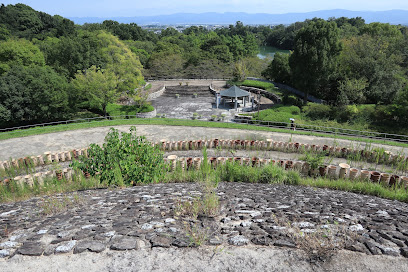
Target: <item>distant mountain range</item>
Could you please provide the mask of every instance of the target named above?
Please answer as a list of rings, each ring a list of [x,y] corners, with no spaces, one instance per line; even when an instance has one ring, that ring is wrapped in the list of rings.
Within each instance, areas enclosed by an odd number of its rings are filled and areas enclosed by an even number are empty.
[[[180,13],[168,15],[148,16],[126,17],[112,17],[108,18],[88,17],[70,17],[76,24],[93,23],[99,23],[105,20],[114,20],[123,23],[136,23],[140,25],[160,24],[165,25],[190,24],[233,24],[237,21],[241,21],[245,24],[288,24],[316,17],[326,19],[333,17],[346,17],[350,18],[357,17],[361,17],[365,19],[366,23],[377,22],[408,25],[408,10],[371,11],[353,11],[338,9],[333,10],[326,10],[303,13],[269,14],[263,13],[252,14],[237,12],[218,13],[214,12],[194,14],[192,13]]]

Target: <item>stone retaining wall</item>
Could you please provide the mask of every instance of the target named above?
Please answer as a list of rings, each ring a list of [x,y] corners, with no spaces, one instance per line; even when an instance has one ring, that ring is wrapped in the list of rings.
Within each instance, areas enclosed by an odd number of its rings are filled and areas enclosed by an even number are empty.
[[[157,113],[156,109],[152,110],[154,111],[143,113],[137,113],[136,116],[138,118],[152,118],[156,117]]]
[[[164,85],[159,91],[149,94],[147,100],[149,101],[157,98],[163,94],[166,88]],[[142,118],[144,118],[143,116]]]
[[[217,93],[219,92],[213,88],[211,83],[209,87],[211,93],[214,95]]]

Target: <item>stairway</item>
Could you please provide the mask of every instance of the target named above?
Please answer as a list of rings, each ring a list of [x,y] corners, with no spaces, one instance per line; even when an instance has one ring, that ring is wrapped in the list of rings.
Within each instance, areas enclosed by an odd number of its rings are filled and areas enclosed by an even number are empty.
[[[163,94],[163,96],[170,97],[175,97],[178,93],[180,97],[184,96],[185,97],[191,97],[195,94],[197,94],[197,97],[214,97],[208,86],[166,86],[166,88]]]

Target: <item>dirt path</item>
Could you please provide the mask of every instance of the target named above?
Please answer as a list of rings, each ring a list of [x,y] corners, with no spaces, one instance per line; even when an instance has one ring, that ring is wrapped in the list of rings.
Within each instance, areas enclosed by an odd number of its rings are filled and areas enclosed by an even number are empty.
[[[150,271],[161,272],[176,271],[180,272],[215,271],[293,271],[305,272],[314,271],[334,271],[338,272],[349,271],[363,272],[368,271],[377,271],[398,272],[405,271],[407,267],[407,260],[403,258],[398,258],[386,256],[369,256],[362,254],[343,251],[339,253],[329,262],[319,265],[312,265],[299,257],[299,252],[292,250],[285,250],[277,248],[220,248],[217,253],[212,249],[203,248],[197,249],[169,249],[155,248],[148,251],[143,250],[137,251],[117,252],[107,251],[99,254],[90,252],[74,255],[69,254],[55,255],[48,257],[31,257],[18,255],[6,261],[0,261],[3,272],[26,271],[36,272],[51,271],[85,271],[90,272],[113,271]]]
[[[257,140],[272,139],[275,141],[294,142],[323,145],[323,144],[347,147],[353,146],[363,148],[366,144],[348,140],[302,135],[292,135],[288,133],[283,133],[233,129],[173,126],[145,125],[136,125],[138,135],[145,135],[150,141],[159,141],[162,139],[173,141],[177,140],[220,139],[241,139],[246,140],[259,139]],[[54,152],[63,151],[86,147],[92,143],[103,143],[105,136],[110,128],[108,127],[92,128],[30,136],[26,137],[9,139],[0,141],[0,160],[6,160],[10,158],[18,158],[26,156],[40,155],[47,151]],[[384,148],[395,153],[401,152],[407,155],[407,151],[403,148],[378,144],[372,144],[372,146]],[[124,126],[113,126],[120,131],[128,132],[131,126],[128,125]]]

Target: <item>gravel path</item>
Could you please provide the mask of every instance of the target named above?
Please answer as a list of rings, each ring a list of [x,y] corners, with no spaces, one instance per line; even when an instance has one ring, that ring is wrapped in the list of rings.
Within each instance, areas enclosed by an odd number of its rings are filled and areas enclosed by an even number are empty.
[[[218,128],[187,127],[179,126],[138,125],[137,125],[137,131],[138,135],[145,135],[150,141],[158,141],[162,139],[166,139],[171,141],[180,140],[187,140],[210,139],[216,138],[221,139],[239,139],[246,140],[271,138],[275,141],[282,141],[286,142],[290,141],[310,144],[329,145],[338,145],[344,147],[357,146],[364,147],[365,143],[354,142],[347,140],[301,135],[292,135],[288,133],[282,133],[258,131]],[[10,158],[17,158],[42,154],[47,151],[55,152],[87,147],[91,143],[103,143],[106,134],[109,130],[109,127],[94,128],[75,130],[63,132],[45,134],[4,140],[0,141],[0,160],[6,160]],[[389,146],[377,144],[371,146],[382,147],[397,154],[399,151],[407,155],[408,152],[400,147]],[[120,131],[129,132],[130,125],[124,126],[113,126]]]

